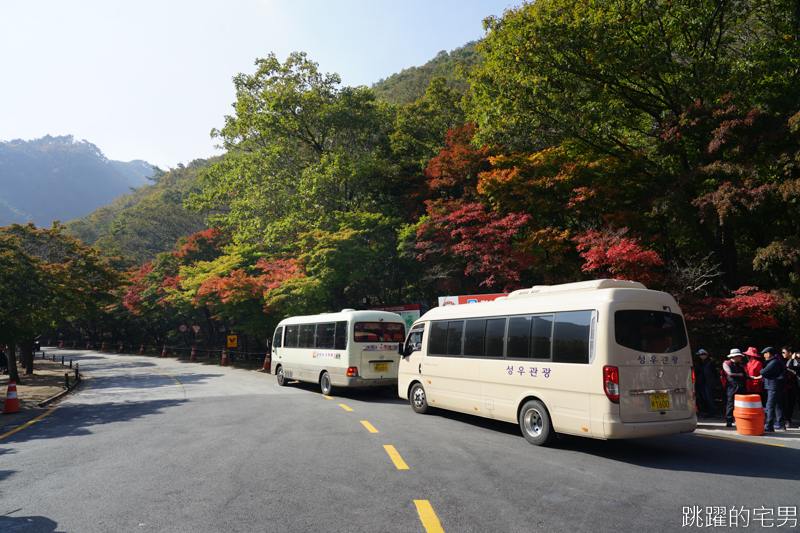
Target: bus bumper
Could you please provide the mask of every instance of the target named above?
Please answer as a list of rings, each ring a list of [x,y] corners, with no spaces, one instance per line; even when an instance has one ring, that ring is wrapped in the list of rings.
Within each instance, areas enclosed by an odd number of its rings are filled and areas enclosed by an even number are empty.
[[[606,439],[616,439],[645,437],[664,436],[694,432],[697,426],[697,416],[694,414],[689,418],[677,420],[654,422],[648,422],[626,423],[621,422],[618,415],[610,414],[604,414],[603,424],[604,428],[604,435]]]
[[[339,376],[338,382],[332,380],[332,384],[339,387],[360,388],[383,387],[397,387],[397,378],[367,379],[360,377],[355,377]]]

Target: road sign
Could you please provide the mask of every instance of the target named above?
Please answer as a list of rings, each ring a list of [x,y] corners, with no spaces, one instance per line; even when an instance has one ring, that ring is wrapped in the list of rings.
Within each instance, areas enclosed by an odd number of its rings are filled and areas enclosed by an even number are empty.
[[[237,348],[238,346],[238,335],[228,335],[227,338],[227,347],[230,348]]]
[[[183,324],[182,323],[179,327],[179,331],[182,333],[185,333],[188,329],[187,325]]]
[[[192,325],[191,327],[195,334],[198,334],[201,329],[202,328],[198,325]]]

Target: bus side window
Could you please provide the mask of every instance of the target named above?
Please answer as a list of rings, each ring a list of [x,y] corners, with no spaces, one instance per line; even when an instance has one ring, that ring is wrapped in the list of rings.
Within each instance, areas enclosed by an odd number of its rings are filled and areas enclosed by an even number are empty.
[[[506,357],[511,358],[528,358],[529,354],[529,346],[532,321],[532,317],[528,316],[518,317],[509,318],[507,352]]]
[[[502,358],[504,354],[504,347],[506,318],[501,318],[499,319],[487,319],[486,337],[484,355],[488,357]]]
[[[429,340],[428,353],[430,355],[442,355],[446,354],[447,332],[447,321],[436,321],[431,323],[431,331]]]
[[[407,356],[408,355],[414,352],[421,351],[424,333],[423,327],[418,329],[414,329],[410,332],[407,340],[405,346]]]
[[[553,315],[545,315],[543,316],[534,316],[532,327],[531,353],[530,357],[533,359],[551,359],[552,336],[553,320]]]
[[[475,319],[466,321],[464,340],[464,355],[470,357],[482,357],[486,330],[486,319]]]
[[[284,346],[294,348],[298,347],[298,339],[299,325],[287,325],[286,330],[285,341]]]
[[[556,312],[553,336],[553,362],[589,364],[589,347],[592,315],[592,311]]]
[[[275,331],[273,339],[273,348],[278,348],[282,347],[283,327],[278,327]]]
[[[448,321],[446,355],[455,356],[461,356],[462,352],[462,345],[464,322],[463,320]]]
[[[316,338],[316,347],[328,349],[334,348],[335,323],[325,323],[317,325]]]
[[[335,322],[334,349],[340,350],[344,350],[347,346],[348,324],[346,321]]]

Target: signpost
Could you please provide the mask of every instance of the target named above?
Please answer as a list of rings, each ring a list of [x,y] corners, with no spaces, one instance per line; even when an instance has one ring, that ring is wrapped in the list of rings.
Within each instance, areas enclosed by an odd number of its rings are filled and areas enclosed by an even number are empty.
[[[230,348],[238,348],[238,335],[228,335],[227,338],[227,347]]]

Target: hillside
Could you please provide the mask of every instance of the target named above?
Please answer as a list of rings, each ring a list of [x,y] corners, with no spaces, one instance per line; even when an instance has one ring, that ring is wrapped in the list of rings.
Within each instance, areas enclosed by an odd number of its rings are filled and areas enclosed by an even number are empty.
[[[464,92],[469,86],[469,82],[465,79],[463,74],[472,70],[483,62],[483,58],[475,49],[476,41],[472,41],[448,53],[443,50],[438,53],[436,57],[419,67],[410,67],[392,75],[372,85],[373,92],[380,98],[399,105],[407,104],[421,99],[433,78],[440,77],[446,78],[449,86]]]
[[[192,192],[199,192],[199,172],[212,161],[199,159],[192,162],[187,167],[182,164],[166,173],[157,169],[149,184],[144,185],[117,198],[108,205],[101,207],[85,216],[67,223],[67,232],[81,239],[84,244],[98,247],[108,254],[121,253],[141,264],[151,260],[160,253],[171,250],[179,239],[206,229],[203,216],[190,213],[183,209],[183,202]]]
[[[27,141],[19,139],[0,143],[0,226],[31,221],[41,227],[49,227],[53,220],[66,221],[81,217],[104,205],[144,183],[147,176],[153,174],[153,167],[146,162],[140,160],[128,162],[112,161],[106,158],[98,147],[85,140],[77,141],[70,135],[54,137],[49,135],[38,139]]]

